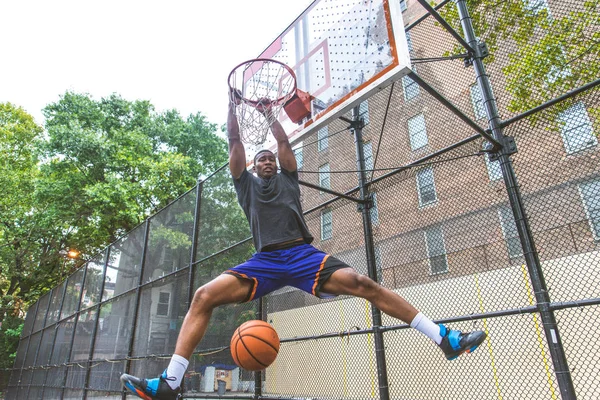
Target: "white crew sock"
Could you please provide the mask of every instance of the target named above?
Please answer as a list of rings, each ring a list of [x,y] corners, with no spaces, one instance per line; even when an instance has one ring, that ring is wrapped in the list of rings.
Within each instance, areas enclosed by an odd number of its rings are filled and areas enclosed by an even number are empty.
[[[173,389],[177,389],[180,385],[186,370],[189,364],[189,361],[183,357],[174,353],[167,368],[167,377],[174,377],[174,380],[167,380],[168,385]]]
[[[434,341],[436,344],[440,344],[442,340],[440,333],[440,327],[420,312],[414,317],[414,318],[410,324],[411,327],[415,329],[424,334]]]

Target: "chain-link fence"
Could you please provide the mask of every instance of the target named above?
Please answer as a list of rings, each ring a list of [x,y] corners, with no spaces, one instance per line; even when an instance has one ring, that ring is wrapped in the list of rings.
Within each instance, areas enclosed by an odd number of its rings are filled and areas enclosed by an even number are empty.
[[[598,3],[570,0],[444,1],[433,8],[421,0],[401,0],[414,72],[361,104],[358,110],[365,127],[340,120],[293,143],[299,166],[302,202],[315,245],[378,280],[383,286],[397,292],[430,317],[462,330],[484,329],[489,338],[476,353],[449,363],[432,343],[400,321],[378,313],[365,300],[343,296],[321,301],[293,288],[284,288],[256,302],[216,308],[205,336],[193,356],[185,380],[186,396],[203,398],[420,399],[456,398],[465,399],[600,398],[600,351],[594,328],[600,321],[600,90],[600,24]],[[120,373],[157,376],[167,364],[194,290],[253,253],[247,222],[237,202],[228,170],[225,166],[85,265],[30,307],[8,386],[7,399],[121,397]],[[233,330],[244,321],[261,317],[273,325],[283,341],[276,362],[260,374],[237,369],[227,348]],[[217,380],[226,381],[226,394],[218,393]]]

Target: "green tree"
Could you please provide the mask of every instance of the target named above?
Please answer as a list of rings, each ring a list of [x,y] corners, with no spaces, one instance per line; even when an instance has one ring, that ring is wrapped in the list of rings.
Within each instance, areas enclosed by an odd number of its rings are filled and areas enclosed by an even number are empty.
[[[509,111],[520,113],[535,107],[572,89],[597,79],[600,75],[600,32],[597,28],[600,24],[600,6],[597,1],[585,1],[575,4],[548,3],[544,0],[513,0],[500,2],[492,0],[467,0],[467,6],[472,17],[475,31],[478,37],[487,44],[491,55],[483,61],[489,63],[494,62],[497,54],[507,54],[508,62],[503,68],[506,81],[506,89],[511,96],[507,106]],[[441,14],[458,32],[462,32],[456,6],[450,3],[441,10]],[[569,107],[573,103],[565,102],[556,111]],[[456,47],[455,53],[465,51]]]

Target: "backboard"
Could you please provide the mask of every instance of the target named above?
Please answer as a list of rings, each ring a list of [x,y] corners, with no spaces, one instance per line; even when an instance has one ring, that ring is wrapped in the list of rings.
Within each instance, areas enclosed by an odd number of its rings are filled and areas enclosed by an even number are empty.
[[[293,123],[282,110],[279,119],[293,144],[306,135],[317,130],[348,111],[366,98],[410,72],[410,62],[399,0],[316,0],[276,39],[257,57],[277,60],[289,66],[295,72],[298,89],[308,92],[313,98],[311,102],[311,116],[298,123]],[[270,134],[267,142],[259,147],[275,149],[275,142]]]

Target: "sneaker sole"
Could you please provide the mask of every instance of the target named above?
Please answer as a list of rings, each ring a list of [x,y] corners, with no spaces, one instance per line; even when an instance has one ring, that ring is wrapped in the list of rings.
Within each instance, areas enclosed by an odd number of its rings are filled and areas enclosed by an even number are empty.
[[[124,381],[123,383],[126,389],[135,395],[142,399],[147,400],[154,400],[153,398],[144,393],[139,389],[134,386],[128,381]]]
[[[481,342],[481,343],[478,343],[451,357],[445,357],[450,361],[454,360],[457,358],[461,355],[465,353],[469,354],[475,351],[480,345],[487,337],[487,334],[482,341]]]

